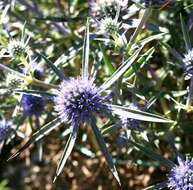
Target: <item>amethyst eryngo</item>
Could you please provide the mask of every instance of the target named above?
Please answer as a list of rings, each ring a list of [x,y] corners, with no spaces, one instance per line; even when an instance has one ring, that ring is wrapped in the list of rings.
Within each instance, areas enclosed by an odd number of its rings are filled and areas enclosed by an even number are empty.
[[[109,36],[118,34],[121,24],[122,23],[118,23],[116,19],[113,19],[109,17],[102,19],[99,24],[98,27],[98,33],[101,34],[106,35],[104,36]]]
[[[24,39],[19,40],[11,39],[7,47],[7,52],[8,50],[9,56],[13,59],[15,59],[27,54],[28,54],[29,48],[28,43],[30,38],[28,38],[25,42]]]
[[[135,142],[131,140],[129,140],[124,137],[123,136],[123,140],[130,144],[134,145],[134,146],[140,150],[145,154],[152,159],[154,159],[159,162],[162,166],[166,167],[168,171],[167,178],[164,182],[159,183],[148,188],[146,189],[159,189],[159,190],[167,188],[171,190],[192,190],[193,188],[193,159],[189,159],[189,158],[184,159],[183,155],[180,154],[177,150],[173,142],[173,141],[170,140],[170,145],[175,154],[178,163],[176,164],[173,162],[164,158],[164,157],[156,153],[146,146],[148,145],[144,146],[140,143]]]
[[[22,98],[21,102],[21,106],[23,110],[24,115],[27,116],[34,116],[32,115],[38,116],[44,111],[45,103],[45,102],[44,98],[36,96],[30,95],[23,95]]]
[[[17,39],[13,37],[9,31],[7,29],[6,32],[9,37],[8,42],[7,44],[3,44],[3,46],[5,49],[4,54],[0,56],[2,57],[9,57],[13,60],[15,60],[20,59],[24,57],[28,57],[29,56],[30,48],[28,44],[30,39],[30,36],[27,36],[25,33],[25,25],[24,23],[21,33],[21,37]]]
[[[122,106],[110,104],[110,99],[111,95],[108,90],[127,70],[136,60],[143,47],[141,47],[129,58],[124,62],[121,65],[109,79],[100,86],[95,85],[95,81],[93,76],[89,72],[89,26],[87,22],[86,32],[83,49],[82,73],[81,76],[67,79],[63,75],[57,68],[52,66],[53,70],[62,81],[53,95],[55,107],[58,117],[38,130],[26,144],[11,157],[12,158],[20,153],[31,144],[43,138],[47,134],[57,127],[61,125],[61,123],[68,122],[71,126],[70,135],[64,149],[64,152],[58,165],[55,179],[61,173],[64,166],[74,146],[79,128],[84,125],[91,126],[99,146],[106,160],[111,171],[118,182],[120,183],[119,177],[111,156],[108,151],[106,147],[105,142],[103,138],[97,125],[97,117],[101,115],[105,116],[114,115],[124,115],[125,117],[137,119],[146,121],[157,122],[170,123],[171,121],[162,117],[144,112],[135,110],[128,109]]]
[[[66,81],[63,81],[60,86],[55,99],[55,109],[58,113],[62,121],[70,121],[73,123],[77,123],[82,124],[86,122],[89,122],[93,115],[96,115],[101,114],[108,111],[108,107],[105,104],[108,98],[108,96],[103,97],[98,94],[99,88],[96,87],[92,80],[86,78],[80,77],[76,78],[72,78]]]
[[[93,18],[100,21],[100,20],[105,18],[106,17],[114,18],[116,15],[118,7],[120,7],[120,17],[123,18],[124,16],[124,15],[128,14],[127,5],[128,7],[128,0],[91,0],[89,1],[90,9],[90,13]]]
[[[8,121],[4,120],[1,120],[0,123],[0,143],[6,139],[11,129],[11,127],[12,123]]]
[[[113,38],[117,35],[124,35],[127,31],[127,30],[132,28],[136,28],[140,20],[136,19],[132,19],[131,16],[132,16],[136,13],[138,9],[135,5],[128,7],[128,1],[126,0],[100,0],[98,1],[91,1],[90,3],[90,7],[91,17],[94,22],[93,23],[97,30],[96,34],[101,34],[106,36],[107,37],[112,36],[110,37],[114,36]]]
[[[174,190],[192,190],[193,188],[193,160],[187,160],[189,159],[184,160],[179,156],[177,157],[178,163],[179,164],[175,164],[171,169],[167,177],[168,179],[168,180],[167,184],[169,189]]]

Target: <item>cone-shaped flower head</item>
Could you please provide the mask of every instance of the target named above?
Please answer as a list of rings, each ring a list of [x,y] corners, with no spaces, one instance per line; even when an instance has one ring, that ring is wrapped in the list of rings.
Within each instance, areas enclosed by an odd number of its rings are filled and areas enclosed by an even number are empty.
[[[184,160],[179,157],[178,158],[178,165],[175,165],[171,170],[168,176],[168,188],[170,188],[172,190],[192,190],[193,188],[193,160],[189,161],[190,160]]]
[[[126,13],[128,1],[126,0],[91,0],[89,3],[90,7],[91,17],[92,15],[95,19],[100,20],[106,17],[109,17],[114,18],[116,14],[119,5],[121,9],[120,12],[120,17],[122,17]]]
[[[4,140],[5,140],[11,128],[12,123],[10,122],[5,121],[7,120],[1,120],[0,123],[0,143]]]
[[[189,80],[193,75],[193,49],[192,49],[190,50],[189,50],[187,54],[184,55],[184,60],[183,58],[184,66],[185,80]]]
[[[73,123],[77,124],[81,124],[85,122],[89,122],[92,115],[101,114],[107,111],[107,106],[104,104],[106,100],[107,102],[107,97],[102,97],[97,94],[98,93],[98,89],[92,81],[88,79],[84,79],[80,77],[76,78],[72,78],[68,80],[62,82],[57,93],[55,100],[55,109],[58,113],[62,121],[70,121]]]
[[[6,85],[8,88],[8,89],[12,91],[13,89],[20,88],[24,82],[25,81],[21,79],[16,75],[12,73],[8,73],[6,79]]]
[[[43,98],[41,97],[30,95],[23,95],[21,102],[21,107],[22,105],[24,115],[29,116],[36,115],[34,116],[39,116],[44,110],[45,102]]]
[[[111,18],[107,18],[109,17],[102,19],[100,22],[99,29],[99,33],[106,35],[112,35],[117,33],[119,29],[120,24],[118,23],[117,22],[117,21]]]
[[[16,58],[26,54],[29,50],[29,46],[28,48],[27,43],[23,42],[25,41],[11,40],[8,45],[8,50],[9,54],[13,57],[11,58]]]

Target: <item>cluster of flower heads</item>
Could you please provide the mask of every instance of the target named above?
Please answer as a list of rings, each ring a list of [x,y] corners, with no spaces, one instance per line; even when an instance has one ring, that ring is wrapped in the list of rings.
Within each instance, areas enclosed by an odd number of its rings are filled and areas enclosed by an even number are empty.
[[[90,4],[90,14],[97,28],[97,34],[101,34],[107,37],[114,35],[114,36],[125,32],[126,30],[126,26],[129,25],[128,22],[128,15],[129,11],[128,6],[128,1],[124,0],[101,0],[97,1],[91,1]]]
[[[169,189],[174,190],[192,190],[193,188],[193,160],[187,160],[189,159],[184,160],[179,156],[177,157],[178,163],[179,164],[175,164],[171,169],[167,177],[168,181],[167,184]]]

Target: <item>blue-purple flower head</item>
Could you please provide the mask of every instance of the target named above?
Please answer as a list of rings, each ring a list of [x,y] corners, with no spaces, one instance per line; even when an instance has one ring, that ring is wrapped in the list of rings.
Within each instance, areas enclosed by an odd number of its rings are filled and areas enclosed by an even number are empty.
[[[68,80],[63,81],[59,87],[59,89],[57,92],[55,100],[54,99],[55,105],[55,109],[58,113],[59,116],[62,121],[69,121],[73,123],[77,123],[82,124],[86,122],[90,122],[91,117],[94,116],[101,114],[108,111],[108,109],[105,103],[108,99],[107,96],[102,97],[98,94],[99,88],[96,87],[92,80],[87,79],[80,77],[76,78],[72,78]]]
[[[190,161],[186,159],[186,160],[181,159],[183,158],[178,157],[178,165],[175,165],[171,170],[168,176],[168,188],[172,190],[192,190],[193,188],[193,160]]]
[[[121,126],[123,129],[127,129],[139,131],[143,131],[143,129],[144,128],[140,127],[140,121],[135,119],[133,119],[123,116],[120,117],[121,122]],[[132,103],[131,103],[129,107],[131,109],[135,110],[139,110],[138,106],[136,104]]]
[[[32,60],[30,60],[29,64],[29,68],[25,69],[27,68],[23,65],[20,66],[18,70],[20,70],[18,71],[26,75],[29,75],[28,71],[30,67],[31,74],[32,73],[33,73],[33,77],[39,80],[40,80],[43,74],[44,69],[42,65],[41,65],[36,62],[36,58]]]
[[[184,65],[185,80],[189,80],[193,75],[193,49],[189,50],[187,54],[185,54],[183,59]]]
[[[21,107],[22,105],[23,112],[25,116],[34,116],[32,115],[38,116],[44,111],[45,103],[45,102],[44,98],[38,96],[28,95],[23,95],[21,102]]]
[[[6,139],[8,134],[10,131],[12,124],[11,122],[5,120],[1,120],[0,123],[0,143]]]

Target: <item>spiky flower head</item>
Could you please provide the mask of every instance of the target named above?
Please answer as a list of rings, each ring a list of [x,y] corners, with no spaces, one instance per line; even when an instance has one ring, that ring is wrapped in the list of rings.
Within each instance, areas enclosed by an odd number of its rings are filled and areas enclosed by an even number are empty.
[[[9,44],[8,45],[7,49],[10,55],[13,59],[18,58],[22,56],[27,54],[29,50],[29,48],[27,44],[28,44],[28,39],[25,43],[22,39],[21,41],[17,40],[10,40]]]
[[[24,80],[23,80],[16,75],[17,74],[12,73],[8,73],[6,79],[6,85],[8,88],[8,89],[12,91],[12,90],[18,88],[22,88],[20,87],[24,84]]]
[[[124,116],[120,116],[121,123],[121,127],[124,129],[127,129],[139,131],[143,131],[143,129],[144,128],[140,127],[140,121],[135,119],[133,119],[126,117],[123,115]],[[136,104],[132,103],[131,103],[129,107],[130,109],[135,110],[139,110],[138,106]]]
[[[193,49],[191,49],[191,51],[190,49],[186,55],[185,53],[183,60],[184,64],[184,68],[185,80],[189,80],[193,75]]]
[[[192,190],[193,188],[193,160],[189,161],[188,159],[184,160],[178,156],[178,165],[175,165],[171,170],[168,176],[168,188],[172,190]]]
[[[0,123],[0,143],[4,140],[5,140],[7,136],[10,131],[12,123],[5,120],[1,120]]]
[[[112,35],[117,33],[119,29],[120,25],[121,24],[117,23],[117,21],[109,17],[105,18],[100,21],[99,28],[99,33],[107,35]]]
[[[21,107],[22,105],[23,112],[25,116],[33,116],[31,115],[39,116],[44,110],[45,105],[45,101],[42,97],[30,95],[23,95],[21,102]]]
[[[80,77],[76,78],[72,78],[68,80],[63,81],[60,86],[58,91],[57,92],[55,100],[54,99],[55,105],[55,109],[58,113],[58,114],[62,121],[69,121],[76,124],[82,124],[86,122],[89,122],[92,116],[97,114],[101,114],[107,111],[108,110],[106,105],[104,104],[107,100],[106,96],[102,97],[97,94],[99,89],[96,87],[92,80],[87,79]]]
[[[126,0],[92,0],[89,2],[90,8],[91,16],[98,20],[104,19],[105,17],[109,17],[114,18],[116,14],[118,8],[120,5],[120,16],[124,15],[125,11],[126,12],[128,1]]]
[[[169,1],[167,0],[131,0],[135,3],[140,4],[145,7],[147,8],[150,7],[158,7],[162,5],[163,5]]]

